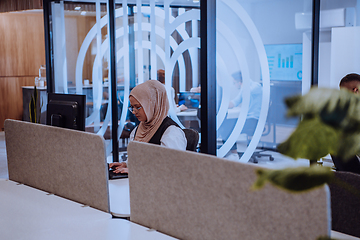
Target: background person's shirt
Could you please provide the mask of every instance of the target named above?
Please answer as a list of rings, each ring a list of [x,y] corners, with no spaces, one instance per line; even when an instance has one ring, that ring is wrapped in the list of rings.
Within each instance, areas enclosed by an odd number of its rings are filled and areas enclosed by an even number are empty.
[[[248,113],[247,118],[252,118],[259,119],[261,109],[262,99],[262,86],[257,82],[251,81],[250,84],[250,100]],[[235,107],[241,104],[243,99],[242,98],[242,93],[243,89],[242,87],[238,95],[232,100],[231,101]]]

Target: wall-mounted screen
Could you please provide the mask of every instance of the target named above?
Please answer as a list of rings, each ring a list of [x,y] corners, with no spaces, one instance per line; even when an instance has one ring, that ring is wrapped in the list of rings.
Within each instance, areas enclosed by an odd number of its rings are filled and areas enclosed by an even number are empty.
[[[298,81],[302,81],[302,44],[272,44],[270,45],[265,45],[266,52],[269,66],[270,76],[270,80]]]

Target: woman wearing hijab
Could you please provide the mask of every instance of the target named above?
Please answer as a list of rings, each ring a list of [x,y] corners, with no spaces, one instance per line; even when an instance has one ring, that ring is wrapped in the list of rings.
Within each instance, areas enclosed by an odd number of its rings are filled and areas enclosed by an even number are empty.
[[[146,142],[160,145],[174,149],[182,150],[186,150],[187,141],[184,133],[180,127],[168,116],[169,107],[169,103],[165,88],[163,84],[156,80],[149,80],[135,87],[131,92],[129,96],[130,105],[129,109],[141,123],[130,133],[130,141],[134,140],[135,141]],[[110,168],[115,168],[114,173],[123,173],[128,171],[126,162],[120,163],[110,163]]]

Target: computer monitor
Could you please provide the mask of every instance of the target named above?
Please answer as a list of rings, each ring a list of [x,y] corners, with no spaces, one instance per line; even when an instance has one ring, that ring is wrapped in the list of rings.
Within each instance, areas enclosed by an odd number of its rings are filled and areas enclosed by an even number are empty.
[[[46,121],[47,125],[48,125],[66,128],[77,130],[85,131],[85,115],[86,95],[68,94],[48,93],[47,116]]]
[[[184,105],[187,107],[191,109],[194,108],[198,109],[200,102],[200,93],[188,92],[180,92],[179,97],[179,105],[185,104]]]

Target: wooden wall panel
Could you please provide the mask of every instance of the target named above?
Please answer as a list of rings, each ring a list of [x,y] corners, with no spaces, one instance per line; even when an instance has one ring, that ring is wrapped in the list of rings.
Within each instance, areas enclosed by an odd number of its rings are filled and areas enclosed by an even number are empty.
[[[36,14],[14,13],[0,13],[0,77],[11,76],[31,76],[38,75],[38,70],[41,65],[45,64],[45,48],[44,31],[43,14],[41,13]]]
[[[20,11],[24,10],[35,9],[42,9],[43,3],[43,1],[41,0],[0,0],[0,12]]]
[[[39,74],[38,70],[40,66],[45,64],[45,49],[44,32],[43,13],[23,13],[17,12],[15,13],[0,13],[0,131],[2,131],[4,126],[4,120],[7,118],[21,120],[23,111],[22,86],[33,86],[35,77]]]
[[[43,9],[43,0],[0,0],[0,12],[6,12],[19,11],[37,9]],[[80,6],[83,11],[91,11],[95,12],[96,8],[94,3],[85,3],[78,2],[74,3],[68,3],[64,5],[64,9],[67,10],[74,10],[75,6]],[[105,4],[101,3],[101,11],[102,11],[106,12],[107,9]]]
[[[2,130],[4,119],[9,118],[22,120],[23,99],[21,86],[34,84],[34,78],[39,75],[38,70],[40,66],[45,64],[45,51],[44,28],[43,16],[42,11],[32,11],[30,12],[22,12],[0,13],[0,99],[0,130]],[[77,31],[66,34],[75,34],[74,38],[76,42],[74,43],[78,50],[87,33],[96,22],[95,17],[91,16],[73,16],[76,20],[76,27]],[[83,78],[91,79],[91,74],[95,56],[91,54],[91,48],[89,48],[84,61]],[[69,78],[70,81],[74,80],[75,76]],[[76,58],[72,61],[76,63]]]
[[[22,86],[34,86],[34,77],[0,77],[0,130],[3,131],[5,119],[9,118],[11,119],[22,120],[23,106],[22,101],[23,103],[22,90]]]

